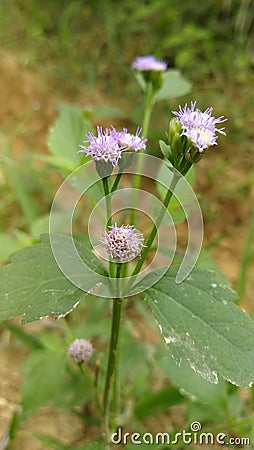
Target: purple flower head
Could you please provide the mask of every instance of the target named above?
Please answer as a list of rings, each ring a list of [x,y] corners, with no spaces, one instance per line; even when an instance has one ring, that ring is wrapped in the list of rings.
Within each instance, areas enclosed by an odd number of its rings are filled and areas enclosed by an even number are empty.
[[[196,102],[191,102],[191,106],[190,109],[186,103],[183,109],[179,105],[179,112],[175,111],[171,111],[178,117],[182,127],[182,131],[181,135],[185,135],[198,149],[200,153],[210,146],[217,145],[217,141],[218,137],[215,133],[220,133],[226,136],[225,128],[216,128],[216,124],[224,122],[227,120],[223,115],[218,118],[212,116],[213,107],[208,108],[203,112],[196,108]]]
[[[77,364],[81,364],[82,362],[86,362],[92,355],[94,350],[92,345],[91,342],[85,339],[77,339],[73,340],[68,349],[67,353],[70,358]]]
[[[104,232],[104,237],[99,240],[103,245],[110,258],[116,262],[123,263],[128,262],[135,258],[136,256],[140,256],[143,246],[144,238],[142,233],[138,232],[133,226],[129,225],[121,225],[119,228],[116,224],[112,226],[111,225],[110,230]]]
[[[149,55],[145,56],[140,56],[136,57],[134,61],[132,63],[130,68],[135,69],[141,72],[144,71],[166,71],[167,69],[167,63],[164,61],[157,60],[153,55]]]
[[[120,146],[116,142],[114,137],[111,132],[111,130],[106,128],[104,132],[102,128],[98,126],[97,129],[98,136],[97,137],[91,132],[87,133],[87,137],[89,144],[88,146],[79,146],[83,149],[78,152],[85,152],[87,156],[91,156],[95,161],[103,160],[106,162],[111,162],[113,166],[116,166],[121,155],[122,150]]]
[[[146,145],[147,139],[142,138],[144,137],[139,137],[140,134],[142,130],[141,128],[138,128],[135,135],[129,133],[127,129],[123,128],[124,129],[120,132],[116,132],[115,137],[122,149],[127,150],[132,150],[137,151],[146,149]]]
[[[102,127],[97,127],[97,131],[98,135],[97,137],[91,132],[88,133],[87,136],[88,141],[83,142],[89,142],[89,146],[80,146],[82,150],[79,150],[79,152],[85,152],[87,156],[91,156],[95,161],[103,160],[106,162],[110,162],[113,166],[117,165],[123,151],[134,149],[136,151],[141,150],[145,150],[147,140],[139,136],[141,132],[141,128],[137,129],[136,135],[131,135],[125,127],[121,132],[117,132],[113,125],[110,129],[106,128],[104,132]]]

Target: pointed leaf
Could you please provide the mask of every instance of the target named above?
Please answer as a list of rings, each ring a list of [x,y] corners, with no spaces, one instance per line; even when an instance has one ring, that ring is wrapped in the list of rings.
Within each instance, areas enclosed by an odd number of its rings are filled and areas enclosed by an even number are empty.
[[[180,73],[179,71],[175,70],[168,70],[168,71],[164,73],[164,81],[162,85],[162,86],[156,96],[156,101],[161,100],[167,99],[180,96],[185,95],[190,92],[191,88],[191,83],[184,78]]]
[[[231,289],[214,280],[212,272],[196,268],[191,273],[185,281],[179,284],[175,283],[177,268],[173,267],[157,283],[144,294],[148,304],[159,326],[162,334],[176,363],[180,365],[183,359],[194,371],[207,380],[213,383],[218,383],[218,373],[231,383],[241,386],[251,386],[254,380],[254,323],[248,315],[232,302],[238,297]]]
[[[56,121],[54,126],[49,136],[48,144],[51,152],[54,158],[53,160],[59,165],[63,164],[63,168],[76,168],[80,163],[83,153],[78,153],[79,145],[83,142],[88,131],[92,131],[93,128],[88,118],[84,116],[82,110],[71,105],[63,104],[60,107],[60,115]]]
[[[0,269],[0,320],[3,321],[20,314],[24,315],[22,322],[25,323],[40,319],[53,313],[57,316],[65,315],[71,311],[80,301],[86,294],[85,292],[74,285],[67,279],[59,268],[54,258],[48,236],[44,235],[40,244],[25,248],[11,256],[11,263],[5,266]],[[74,240],[78,253],[92,271],[76,274],[78,279],[82,277],[82,287],[87,291],[94,288],[101,279],[100,275],[106,276],[107,272],[100,262],[84,244]],[[59,242],[59,246],[62,250],[66,263],[71,265],[75,269],[74,261],[70,258],[68,262],[68,252],[70,236],[60,235],[55,237]]]

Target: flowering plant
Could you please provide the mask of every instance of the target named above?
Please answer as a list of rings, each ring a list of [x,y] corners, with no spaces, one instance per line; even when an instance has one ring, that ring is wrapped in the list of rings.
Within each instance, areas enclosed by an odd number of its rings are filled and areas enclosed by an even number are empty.
[[[184,383],[188,386],[188,376],[199,376],[213,384],[223,383],[222,379],[239,386],[251,386],[254,379],[254,327],[252,319],[235,304],[236,294],[218,273],[200,267],[197,262],[202,245],[203,223],[199,204],[192,188],[187,179],[193,167],[218,140],[218,133],[226,136],[225,129],[216,127],[227,120],[222,116],[216,118],[211,107],[202,112],[193,101],[170,115],[167,142],[159,141],[164,159],[149,155],[147,151],[149,123],[154,104],[167,96],[167,87],[172,75],[165,62],[156,60],[153,56],[137,57],[132,65],[144,94],[145,104],[143,126],[133,134],[125,128],[118,132],[114,126],[104,129],[97,126],[97,135],[89,122],[83,134],[84,118],[82,114],[74,116],[81,124],[82,135],[78,139],[80,148],[68,164],[61,159],[64,168],[69,167],[69,174],[57,193],[52,205],[49,234],[41,236],[41,242],[17,252],[11,259],[11,263],[1,269],[0,319],[4,321],[21,313],[23,324],[54,314],[56,318],[63,318],[86,300],[110,301],[112,305],[111,331],[107,361],[100,355],[95,343],[88,340],[83,328],[84,337],[68,335],[67,355],[71,361],[68,374],[70,382],[62,381],[66,390],[70,389],[76,376],[73,365],[77,365],[85,379],[85,387],[77,382],[78,396],[65,396],[72,407],[93,399],[97,407],[96,424],[100,426],[99,436],[95,437],[95,448],[110,448],[112,437],[118,427],[128,424],[129,415],[124,398],[120,398],[119,382],[120,334],[124,306],[129,302],[147,305],[164,340],[163,355],[157,358],[163,366],[166,357],[166,369],[175,380],[183,373],[187,374]],[[188,244],[181,264],[175,247],[173,223],[170,206],[176,199],[185,213],[189,228]],[[93,208],[87,221],[87,237],[74,232],[72,222],[76,206],[83,197],[91,203]],[[75,193],[67,210],[67,232],[55,233],[59,219],[59,207],[68,187]],[[157,197],[140,187],[144,177],[152,181],[158,192]],[[131,411],[136,418],[145,417],[142,400]],[[173,394],[180,403],[179,393],[170,388],[166,390],[169,405]],[[189,90],[189,84],[182,79],[179,96]],[[103,380],[102,394],[99,378],[100,357],[104,363],[100,376]],[[56,126],[51,137],[51,151],[55,144]],[[56,369],[62,364],[58,362],[53,364]],[[147,398],[151,403],[155,401],[153,396]],[[225,384],[220,384],[221,388],[225,394]],[[102,321],[102,317],[96,316],[96,321]]]

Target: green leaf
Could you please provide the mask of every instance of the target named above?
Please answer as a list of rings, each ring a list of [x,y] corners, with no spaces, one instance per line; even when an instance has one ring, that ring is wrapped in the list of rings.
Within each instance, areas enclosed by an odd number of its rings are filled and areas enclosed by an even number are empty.
[[[161,151],[165,158],[170,161],[171,159],[171,150],[170,145],[168,145],[162,140],[160,140],[159,143]]]
[[[59,353],[46,350],[39,350],[32,353],[26,360],[21,369],[25,375],[21,390],[22,407],[25,414],[29,414],[46,405],[50,405],[58,409],[67,409],[83,403],[92,396],[92,379],[90,383],[87,376],[85,380],[79,370],[68,369],[67,362],[67,358],[65,353]]]
[[[2,322],[2,326],[6,328],[15,336],[22,342],[29,347],[34,350],[43,349],[44,347],[43,343],[36,337],[31,334],[27,333],[23,328],[16,326],[8,322],[4,322],[3,324]]]
[[[64,169],[68,168],[73,170],[80,164],[83,154],[78,152],[79,146],[85,139],[87,132],[94,130],[88,118],[84,116],[82,110],[71,105],[61,104],[59,108],[60,110],[60,115],[56,121],[54,126],[49,136],[48,145],[53,157],[53,163],[59,166],[63,166]]]
[[[51,232],[54,233],[64,232],[64,231],[69,223],[69,220],[70,212],[65,210],[63,211],[54,211],[54,221],[51,222]],[[51,214],[40,215],[32,224],[31,229],[33,236],[38,237],[43,234],[47,233],[49,231],[50,215]]]
[[[21,246],[16,237],[8,234],[6,233],[0,233],[0,261],[6,261],[11,253],[12,253],[18,250]]]
[[[228,384],[222,379],[220,379],[218,384],[212,384],[199,376],[190,368],[186,362],[182,361],[181,366],[177,366],[172,358],[169,358],[166,352],[159,351],[155,356],[156,362],[161,370],[162,369],[165,374],[174,385],[182,389],[181,393],[189,398],[194,402],[201,402],[210,407],[215,407],[219,409],[222,409],[224,414],[227,407],[226,399],[227,397],[227,388]]]
[[[33,432],[34,436],[40,440],[42,442],[47,445],[49,449],[56,450],[105,450],[105,441],[101,440],[96,441],[84,444],[82,444],[77,447],[70,446],[66,445],[59,440],[52,436],[43,433],[37,432]]]
[[[5,266],[0,269],[0,320],[3,321],[20,314],[24,315],[22,322],[25,323],[40,319],[54,313],[57,317],[68,314],[86,295],[84,291],[78,288],[69,281],[58,267],[54,258],[48,236],[42,236],[42,242],[33,246],[25,248],[11,256],[11,263]],[[75,246],[81,258],[91,270],[73,274],[77,280],[82,280],[82,287],[87,292],[95,287],[101,280],[100,275],[107,276],[107,272],[102,264],[84,244],[74,240]],[[75,262],[69,253],[69,248],[71,237],[64,235],[57,235],[53,238],[57,241],[65,263],[75,270]]]
[[[37,432],[33,432],[33,435],[39,440],[43,443],[47,445],[48,447],[49,448],[53,450],[69,450],[69,446],[66,445],[59,440],[54,437],[43,433]]]
[[[180,394],[178,389],[174,387],[170,386],[166,386],[166,387],[157,392],[147,395],[138,402],[137,402],[135,406],[134,411],[137,417],[141,420],[147,417],[160,413],[177,404],[184,402],[184,397]]]
[[[213,273],[205,270],[195,268],[184,282],[176,285],[175,280],[178,268],[172,267],[152,288],[148,289],[144,295],[173,357],[179,366],[183,360],[197,373],[205,379],[213,383],[218,383],[218,374],[235,385],[250,387],[254,380],[254,323],[248,315],[232,302],[238,297],[230,288],[214,281]]]
[[[182,76],[179,71],[175,70],[169,70],[164,73],[164,80],[162,86],[159,91],[156,95],[156,101],[161,100],[169,99],[175,97],[185,95],[190,92],[191,88],[191,83]]]

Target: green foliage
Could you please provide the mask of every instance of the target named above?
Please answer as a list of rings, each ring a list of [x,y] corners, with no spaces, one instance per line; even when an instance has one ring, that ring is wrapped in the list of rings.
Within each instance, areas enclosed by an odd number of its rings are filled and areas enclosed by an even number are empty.
[[[161,75],[162,77],[162,85],[157,93],[155,97],[155,101],[165,100],[185,95],[189,93],[191,89],[191,83],[186,80],[180,73],[179,71],[170,69]],[[137,73],[136,78],[139,84],[144,91],[146,87],[146,83],[141,73]]]
[[[177,192],[181,200],[181,204],[174,196],[171,200],[167,209],[171,215],[174,223],[181,222],[186,220],[186,214],[183,208],[190,206],[193,201],[191,194],[190,196],[190,191],[186,192],[186,186],[181,184],[181,189],[178,188]],[[168,184],[169,175],[164,165],[161,165],[156,178],[157,179],[156,183],[156,187],[160,197],[163,202],[167,192],[167,190],[164,186]],[[191,187],[195,184],[195,169],[193,165],[185,177]],[[170,165],[170,164],[167,160],[167,164]],[[163,146],[164,150],[165,152],[165,148]]]
[[[228,107],[232,119],[243,127],[246,139],[246,117],[252,110],[252,97],[245,86],[248,103],[236,102],[234,84],[228,86],[234,93],[231,103],[220,95],[227,79],[241,81],[250,78],[250,70],[253,64],[251,2],[215,2],[211,0],[205,2],[157,0],[153,2],[113,1],[70,1],[52,2],[39,0],[13,1],[11,9],[8,0],[1,0],[0,5],[0,32],[2,45],[9,48],[18,48],[19,56],[28,66],[41,64],[47,67],[47,75],[54,73],[71,88],[91,87],[99,80],[101,97],[87,92],[88,101],[93,104],[92,112],[67,104],[60,105],[58,117],[49,138],[49,155],[40,158],[66,175],[88,159],[77,152],[88,131],[92,131],[91,118],[107,121],[124,118],[141,125],[138,103],[130,114],[121,108],[101,105],[105,92],[118,104],[125,93],[132,100],[134,89],[133,73],[129,70],[130,62],[139,54],[153,53],[167,60],[171,69],[164,75],[164,83],[157,96],[156,101],[171,99],[190,93],[190,84],[181,73],[196,84],[196,98],[206,91],[205,106],[214,95]],[[236,296],[228,287],[229,283],[219,271],[207,252],[202,251],[197,266],[209,268],[217,273],[195,268],[185,283],[175,284],[176,269],[172,268],[164,277],[145,293],[146,301],[160,326],[169,348],[141,342],[135,309],[126,311],[129,321],[123,331],[119,373],[122,389],[122,420],[133,426],[129,417],[129,404],[134,404],[134,424],[146,429],[146,418],[167,410],[171,405],[186,403],[186,421],[197,420],[210,424],[227,423],[231,434],[243,435],[243,426],[250,427],[254,418],[246,416],[245,404],[240,390],[226,382],[222,377],[236,384],[247,386],[253,381],[253,321],[234,304]],[[62,332],[60,340],[51,330],[37,336],[4,321],[3,326],[33,351],[23,366],[22,406],[26,415],[47,404],[57,408],[72,408],[87,401],[91,396],[88,371],[86,379],[66,357],[65,341],[82,336],[95,339],[100,370],[98,385],[101,393],[106,369],[106,345],[109,335],[110,316],[107,301],[93,298],[73,310],[80,301],[91,298],[68,281],[55,262],[48,238],[44,236],[41,243],[20,251],[11,257],[11,262],[1,269],[0,320],[6,320],[17,315],[23,315],[22,322],[26,323],[53,314],[57,318],[73,312],[64,325],[50,325]],[[49,167],[45,170],[45,177],[33,170],[30,162],[25,169],[12,161],[6,172],[10,190],[9,197],[19,211],[8,221],[13,208],[7,207],[0,235],[0,260],[6,260],[11,253],[35,242],[39,235],[48,231],[49,219],[48,209],[53,193],[48,189]],[[78,235],[74,241],[79,254],[94,273],[78,273],[87,289],[92,289],[100,279],[97,275],[108,275],[103,265],[95,258],[86,239]],[[99,441],[73,447],[65,445],[58,439],[37,433],[38,438],[49,448],[57,450],[101,450],[106,446]],[[253,220],[251,220],[244,250],[238,284],[239,294],[245,292],[247,271],[251,260],[251,240],[253,236]],[[179,202],[173,198],[168,209],[175,222],[185,220],[185,215]],[[94,205],[103,197],[100,183],[89,190],[87,198]],[[66,213],[54,214],[54,234],[65,229]],[[68,251],[69,236],[58,237],[67,265],[73,266]],[[14,412],[9,435],[12,440],[16,432],[18,415]],[[163,387],[151,392],[150,387],[159,372]],[[143,314],[142,318],[147,337],[151,318]],[[82,181],[77,176],[72,186],[82,191]],[[161,141],[161,151],[167,158],[170,149]],[[165,189],[157,182],[158,193],[162,199],[165,195]],[[182,205],[188,205],[188,194],[181,192]],[[187,178],[192,186],[195,181],[194,171],[190,171]],[[1,212],[8,196],[2,191]],[[165,102],[159,102],[156,109],[168,108]],[[211,181],[211,169],[207,168],[207,178]],[[212,384],[204,380],[216,381],[218,375],[219,384]],[[129,443],[125,449],[133,449],[137,446]],[[248,163],[252,156],[248,148]],[[162,121],[159,113],[155,120]],[[41,181],[34,185],[34,178]]]
[[[84,378],[78,369],[67,366],[67,358],[65,353],[45,349],[34,352],[29,356],[23,366],[23,372],[25,375],[21,390],[21,401],[24,414],[32,413],[42,406],[49,405],[59,409],[69,409],[80,404],[84,404],[92,395],[92,382],[88,377]]]
[[[184,397],[180,394],[178,389],[169,385],[158,391],[151,394],[148,394],[138,402],[137,402],[135,406],[134,411],[138,419],[142,420],[147,417],[163,412],[173,406],[184,402]]]
[[[66,315],[85,297],[85,293],[73,285],[65,276],[59,268],[54,258],[48,237],[43,235],[41,243],[24,249],[14,254],[11,258],[11,263],[1,269],[1,278],[2,286],[0,296],[0,317],[2,321],[13,317],[20,314],[24,315],[21,323],[25,323],[40,319],[51,314],[58,316]],[[93,289],[98,282],[98,278],[97,274],[107,275],[107,273],[102,265],[86,246],[76,241],[75,245],[80,255],[86,262],[93,273],[81,274],[83,283],[87,290]],[[68,264],[68,246],[70,241],[69,236],[59,235],[58,238],[62,245],[63,257]],[[73,265],[72,259],[69,264]]]
[[[159,91],[156,95],[156,101],[169,99],[188,94],[191,90],[191,84],[176,70],[168,70],[163,77],[163,82],[162,86]]]
[[[169,358],[165,353],[165,349],[159,349],[155,355],[155,359],[158,366],[172,383],[179,388],[181,394],[185,399],[188,409],[187,415],[190,415],[191,411],[195,408],[196,416],[193,417],[194,420],[199,420],[203,423],[208,422],[217,422],[220,420],[224,420],[229,414],[231,398],[230,395],[235,393],[235,388],[232,392],[232,387],[222,379],[219,379],[218,384],[213,384],[203,379],[190,368],[186,362],[182,361],[181,365],[177,366],[172,358]],[[203,410],[207,413],[204,415]]]
[[[234,384],[241,386],[251,386],[254,378],[253,350],[254,346],[254,324],[250,317],[233,303],[237,296],[231,289],[219,283],[214,281],[214,273],[196,268],[191,273],[185,281],[177,285],[175,279],[177,268],[171,268],[164,277],[144,294],[147,302],[160,328],[162,334],[176,363],[180,365],[183,360],[197,373],[205,379],[213,383],[217,383],[219,375]]]
[[[48,435],[37,432],[33,434],[42,442],[47,445],[49,449],[56,450],[105,450],[105,445],[104,441],[97,441],[90,443],[73,447],[74,446],[70,447],[60,442],[60,440]]]
[[[59,106],[60,114],[50,134],[48,143],[52,156],[41,156],[41,159],[48,162],[61,169],[66,173],[71,172],[81,164],[83,154],[78,152],[87,132],[93,130],[90,120],[85,116],[81,109],[71,105],[63,104]]]

